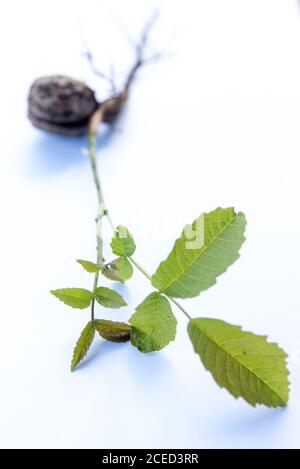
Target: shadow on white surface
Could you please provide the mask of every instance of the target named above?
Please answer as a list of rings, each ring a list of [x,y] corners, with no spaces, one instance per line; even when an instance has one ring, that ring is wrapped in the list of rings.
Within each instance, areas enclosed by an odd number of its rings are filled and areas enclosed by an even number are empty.
[[[263,407],[259,407],[253,412],[251,412],[251,408],[244,414],[238,414],[227,416],[226,420],[224,418],[224,422],[226,421],[226,430],[224,426],[224,431],[231,433],[237,433],[237,429],[240,434],[247,434],[258,431],[270,429],[277,425],[282,425],[282,421],[287,413],[288,412],[286,408],[268,409]]]
[[[121,295],[126,297],[126,301],[128,302],[130,298],[130,289],[126,284],[122,284],[117,282],[113,282],[110,287],[111,288],[116,291]]]
[[[213,439],[217,433],[220,440],[226,441],[239,442],[238,446],[243,447],[245,443],[252,439],[255,443],[256,447],[268,446],[268,444],[272,445],[276,444],[277,435],[282,435],[282,431],[284,424],[287,420],[289,412],[288,408],[269,409],[258,406],[256,409],[246,406],[240,409],[237,413],[229,409],[224,409],[224,412],[214,417],[206,427],[207,436]],[[268,442],[269,437],[272,441]]]
[[[32,139],[29,146],[26,151],[26,165],[25,172],[27,177],[31,179],[37,179],[50,177],[55,175],[68,169],[72,166],[85,163],[83,158],[83,149],[87,148],[87,140],[86,136],[78,137],[63,136],[47,133],[43,131],[37,131],[35,138]],[[106,125],[97,143],[97,152],[101,150],[108,145],[112,136],[114,131]]]
[[[86,358],[77,366],[76,372],[80,372],[79,371],[89,367],[92,363],[95,364],[106,358],[107,355],[113,354],[117,352],[123,352],[123,349],[129,344],[123,343],[116,343],[105,341],[97,341],[93,345],[88,354]]]
[[[149,384],[153,385],[156,381],[161,383],[164,381],[171,384],[170,380],[174,366],[174,365],[162,352],[142,353],[132,347],[130,347],[128,355],[128,362],[131,373],[133,379],[140,381],[143,387],[148,387]]]
[[[174,375],[172,379],[173,371],[173,364],[162,353],[156,352],[145,354],[140,352],[129,343],[115,343],[107,341],[101,341],[97,340],[92,346],[86,358],[77,366],[76,373],[85,370],[89,372],[91,367],[102,367],[103,361],[107,361],[108,355],[112,368],[114,365],[114,356],[121,354],[121,358],[123,365],[125,373],[130,381],[134,381],[134,386],[145,390],[154,389],[156,385],[162,385],[164,381],[173,387]]]

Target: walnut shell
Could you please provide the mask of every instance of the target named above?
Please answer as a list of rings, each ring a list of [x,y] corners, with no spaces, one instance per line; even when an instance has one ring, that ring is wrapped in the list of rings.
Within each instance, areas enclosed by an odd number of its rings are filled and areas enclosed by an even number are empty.
[[[34,126],[49,131],[66,135],[82,135],[87,131],[88,123],[91,116],[95,111],[99,105],[96,99],[94,91],[82,82],[65,76],[56,75],[42,77],[35,80],[30,89],[28,100],[28,116]]]

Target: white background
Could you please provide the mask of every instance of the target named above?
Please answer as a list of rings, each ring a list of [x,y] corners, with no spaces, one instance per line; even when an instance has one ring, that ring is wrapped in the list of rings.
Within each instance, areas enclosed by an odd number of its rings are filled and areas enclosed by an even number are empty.
[[[102,135],[98,158],[106,198],[116,224],[126,224],[134,234],[138,246],[136,257],[151,273],[167,254],[183,226],[204,211],[232,205],[246,213],[248,221],[247,240],[240,259],[210,290],[184,304],[192,316],[218,317],[258,333],[266,333],[288,351],[292,385],[289,406],[285,409],[253,408],[218,388],[193,352],[186,333],[186,320],[178,311],[178,339],[160,353],[143,355],[128,344],[110,344],[96,340],[84,364],[73,374],[68,370],[73,348],[90,312],[70,309],[49,294],[50,289],[72,286],[91,287],[92,278],[73,261],[77,258],[94,259],[96,198],[88,161],[81,152],[86,140],[50,136],[31,127],[26,117],[26,98],[30,82],[39,75],[65,73],[86,81],[104,97],[104,84],[93,77],[81,55],[85,41],[95,53],[99,67],[106,69],[114,62],[120,81],[133,58],[126,28],[136,40],[155,2],[134,0],[36,1],[2,1],[0,9],[1,86],[0,225],[1,312],[0,331],[0,447],[37,448],[112,448],[117,447],[250,448],[299,447],[300,395],[299,203],[300,157],[300,7],[297,0],[170,0],[155,3],[161,6],[161,17],[153,33],[153,49],[167,51],[168,58],[141,71],[132,90],[128,105],[113,135]],[[125,321],[152,287],[137,271],[126,287],[119,288],[130,305],[122,310],[98,312],[108,318]]]

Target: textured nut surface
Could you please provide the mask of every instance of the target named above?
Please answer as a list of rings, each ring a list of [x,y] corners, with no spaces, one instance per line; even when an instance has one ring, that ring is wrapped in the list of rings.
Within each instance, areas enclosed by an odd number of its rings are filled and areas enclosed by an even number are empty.
[[[28,114],[29,118],[34,125],[38,127],[46,130],[69,135],[79,135],[85,132],[89,119],[98,106],[93,90],[82,82],[65,76],[55,75],[42,77],[35,80],[30,89],[28,100]]]

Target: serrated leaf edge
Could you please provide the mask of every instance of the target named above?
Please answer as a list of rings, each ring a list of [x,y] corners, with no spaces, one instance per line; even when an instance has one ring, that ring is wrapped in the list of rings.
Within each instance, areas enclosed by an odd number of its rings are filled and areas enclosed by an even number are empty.
[[[65,287],[58,289],[54,290],[50,290],[50,293],[60,301],[70,307],[74,309],[85,309],[89,307],[91,303],[94,296],[93,292],[87,289],[79,287]],[[64,302],[65,301],[58,296],[57,296],[56,292],[62,290],[67,290],[65,289],[71,289],[69,290],[75,289],[73,290],[78,290],[78,289],[86,291],[84,292],[88,292],[92,295],[90,300],[90,304],[86,306],[83,307],[73,306]]]
[[[177,320],[172,310],[168,297],[161,292],[157,291],[152,293],[158,293],[157,298],[157,307],[155,313],[155,318],[154,323],[151,329],[152,330],[147,333],[145,333],[145,331],[136,326],[132,325],[132,331],[136,330],[141,332],[141,333],[145,334],[145,336],[137,348],[140,352],[145,353],[150,353],[145,351],[140,348],[145,342],[153,332],[156,326],[157,317],[159,312],[159,307],[158,307],[160,299],[162,298],[166,299],[171,309],[171,311],[175,319],[175,328],[174,335],[170,340],[167,345],[171,342],[175,340],[177,332]],[[130,323],[131,319],[136,313],[137,308],[141,305],[138,305],[138,306],[133,314],[130,318],[128,322]],[[159,351],[162,349],[159,349],[155,351]]]
[[[231,354],[227,351],[219,344],[212,339],[208,334],[203,334],[218,348],[219,348],[227,355],[238,362],[240,366],[250,372],[254,377],[260,381],[274,393],[281,400],[283,404],[281,407],[286,407],[288,403],[289,395],[286,402],[268,383],[266,383],[263,379],[259,377],[249,368],[245,367],[235,356]],[[243,330],[242,326],[236,325],[234,326],[239,328],[241,332],[249,333],[261,338],[265,339],[265,342],[270,345],[274,345],[282,352],[287,373],[287,376],[291,375],[287,366],[287,362],[288,354],[275,342],[267,342],[268,336],[266,335],[260,335],[252,333],[253,332]],[[204,367],[213,377],[211,370],[206,366],[200,355],[196,350],[194,344],[192,343],[195,353],[199,356]],[[229,391],[224,385],[217,383],[219,387],[225,389],[237,400],[241,398],[245,400],[242,396],[236,396]],[[255,408],[258,405],[264,405],[259,403],[252,404],[250,401],[245,401]],[[290,382],[287,377],[288,390],[288,394],[290,389]],[[189,330],[189,325],[193,320],[198,318],[192,318],[188,325]],[[210,318],[201,318],[199,319],[212,319]],[[273,408],[275,406],[269,406]]]
[[[94,295],[96,300],[100,305],[109,309],[118,309],[122,307],[128,306],[127,302],[124,299],[122,295],[115,290],[111,288],[102,286],[98,286],[94,291]],[[122,300],[122,302],[120,301],[119,305],[115,306],[108,306],[108,307],[104,305],[99,301],[98,297],[103,297],[105,300],[112,301],[110,298],[104,297],[103,296],[103,295],[97,293],[97,290],[104,290],[102,289],[107,290],[114,292],[118,297],[118,299]]]
[[[83,259],[76,259],[76,262],[81,265],[84,270],[89,273],[95,273],[100,272],[100,267],[95,264],[94,262]],[[89,264],[93,266],[93,270],[89,270],[84,266],[84,262],[85,263]]]
[[[236,219],[240,217],[243,217],[245,221],[245,228],[247,224],[247,221],[244,213],[240,212],[236,213],[234,207],[229,207],[227,208],[233,210],[234,214],[233,218],[223,227],[219,234],[218,238],[220,237]],[[173,251],[177,242],[183,237],[184,231],[182,231],[180,237],[176,239],[172,248],[168,256],[162,261],[160,263],[155,272],[151,277],[151,283],[154,288],[156,288],[155,284],[153,284],[153,279],[158,271],[161,267],[167,260]],[[182,275],[181,271],[164,289],[159,291],[163,293],[167,291]],[[233,264],[231,264],[220,274],[216,276],[214,283],[207,288],[201,291],[206,290],[217,283],[217,278],[227,272],[229,268]],[[209,247],[217,240],[214,238],[206,245],[204,250],[202,251],[201,255],[206,252]],[[191,268],[198,260],[200,256],[193,260],[190,264],[188,268]],[[242,245],[247,240],[243,233],[242,240]],[[217,207],[214,211],[221,210],[226,210],[221,207]],[[241,256],[238,252],[236,261]],[[205,212],[204,215],[209,215],[211,212]],[[192,224],[194,224],[197,219],[195,219]],[[191,296],[186,298],[192,298]]]
[[[90,348],[95,336],[95,328],[93,324],[89,321],[81,332],[81,333],[76,343],[74,348],[73,353],[71,364],[71,370],[73,373],[78,366],[86,356]],[[83,354],[79,361],[75,364],[73,365],[74,358],[75,352],[79,344],[79,342],[85,330],[88,326],[92,326],[90,330],[92,333],[89,339],[89,342],[86,348],[84,349]]]

